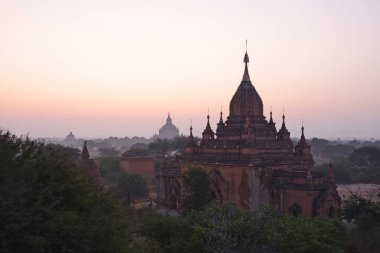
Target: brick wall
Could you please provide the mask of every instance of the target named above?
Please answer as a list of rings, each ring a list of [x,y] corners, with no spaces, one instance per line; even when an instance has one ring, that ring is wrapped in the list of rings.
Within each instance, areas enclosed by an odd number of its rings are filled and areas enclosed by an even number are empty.
[[[129,173],[135,173],[139,174],[143,176],[152,177],[154,177],[154,158],[152,157],[131,157],[129,158],[121,158],[120,161],[120,169],[121,169]]]

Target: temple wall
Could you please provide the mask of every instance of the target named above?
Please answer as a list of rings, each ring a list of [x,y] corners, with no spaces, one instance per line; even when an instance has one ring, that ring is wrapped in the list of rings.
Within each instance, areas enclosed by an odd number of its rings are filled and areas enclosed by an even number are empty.
[[[152,157],[132,157],[130,158],[121,158],[119,163],[120,169],[126,171],[124,172],[132,173],[136,173],[142,175],[142,176],[153,177],[155,176],[154,171],[154,158]]]

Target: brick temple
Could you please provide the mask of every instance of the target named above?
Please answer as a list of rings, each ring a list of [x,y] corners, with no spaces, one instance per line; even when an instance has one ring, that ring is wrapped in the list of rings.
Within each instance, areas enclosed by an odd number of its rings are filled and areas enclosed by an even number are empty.
[[[246,209],[254,209],[264,204],[270,204],[281,213],[289,213],[296,216],[300,215],[308,217],[320,216],[335,217],[340,206],[341,200],[337,192],[331,168],[326,178],[313,171],[314,162],[310,147],[305,138],[303,125],[300,140],[294,147],[290,138],[290,134],[286,127],[285,115],[282,116],[282,125],[278,131],[270,111],[269,122],[264,115],[262,99],[252,84],[248,70],[249,57],[246,51],[244,59],[245,68],[242,80],[230,102],[229,115],[224,121],[222,111],[214,133],[209,121],[210,116],[207,114],[207,121],[200,143],[196,143],[190,126],[190,134],[182,156],[178,158],[175,163],[163,164],[158,174],[158,200],[173,209],[180,210],[181,197],[183,193],[181,178],[181,174],[190,167],[200,167],[207,171],[210,177],[213,198],[226,202],[234,202],[240,207]]]

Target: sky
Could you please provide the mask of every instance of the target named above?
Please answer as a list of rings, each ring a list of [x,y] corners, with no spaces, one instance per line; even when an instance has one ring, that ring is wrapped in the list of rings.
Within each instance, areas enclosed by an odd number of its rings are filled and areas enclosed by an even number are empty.
[[[165,122],[168,112],[181,133],[188,134],[191,121],[196,135],[200,135],[206,125],[206,115],[210,113],[210,122],[215,131],[220,111],[228,115],[229,103],[242,78],[244,67],[245,40],[248,39],[249,69],[252,82],[264,102],[264,113],[268,118],[271,107],[277,127],[281,126],[281,115],[285,112],[287,127],[293,137],[299,137],[303,120],[306,137],[380,139],[380,0],[337,0],[219,1],[171,1],[55,0],[0,0],[0,127],[19,135],[28,134],[32,137],[65,137],[71,130],[76,137],[87,138],[118,136],[152,136]]]

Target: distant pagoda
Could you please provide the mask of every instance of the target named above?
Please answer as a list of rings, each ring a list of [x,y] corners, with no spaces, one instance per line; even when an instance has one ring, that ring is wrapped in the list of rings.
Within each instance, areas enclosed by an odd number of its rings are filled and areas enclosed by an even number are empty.
[[[165,139],[171,139],[176,137],[179,136],[179,132],[178,128],[174,125],[173,125],[171,117],[170,118],[170,113],[168,113],[168,116],[166,120],[166,124],[162,126],[159,130],[159,133],[158,138]]]

